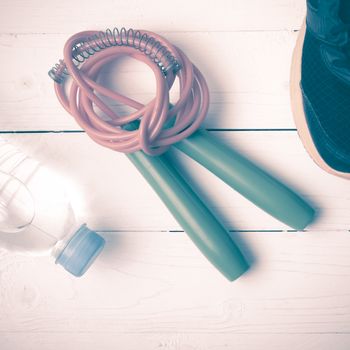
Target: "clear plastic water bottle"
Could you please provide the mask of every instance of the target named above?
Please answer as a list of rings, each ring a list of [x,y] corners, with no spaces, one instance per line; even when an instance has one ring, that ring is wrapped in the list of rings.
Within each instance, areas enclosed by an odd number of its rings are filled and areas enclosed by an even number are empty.
[[[56,263],[61,265],[68,271],[78,277],[83,275],[101,251],[105,243],[104,239],[85,225],[76,223],[74,213],[59,177],[36,160],[26,155],[4,140],[0,139],[0,247],[18,253],[34,255],[50,255],[54,258]]]

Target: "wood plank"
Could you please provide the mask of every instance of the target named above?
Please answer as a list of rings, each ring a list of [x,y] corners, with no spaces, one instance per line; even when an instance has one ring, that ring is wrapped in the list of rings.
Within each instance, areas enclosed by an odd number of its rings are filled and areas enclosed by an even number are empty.
[[[240,350],[255,350],[264,344],[271,350],[279,350],[285,348],[287,343],[290,348],[297,349],[308,350],[336,348],[338,350],[348,350],[349,344],[349,335],[347,334],[282,334],[235,334],[237,333],[225,334],[220,333],[214,334],[185,334],[178,332],[153,334],[155,333],[139,333],[135,334],[96,332],[92,333],[69,333],[65,332],[55,333],[36,332],[24,333],[8,333],[3,336],[2,341],[3,350],[34,350],[40,347],[46,350],[55,350],[60,347],[64,347],[68,344],[73,348],[77,348],[82,347],[86,350],[94,350],[97,348],[103,350],[109,350],[112,346],[129,350],[139,350],[142,343],[142,350],[166,349],[193,350],[225,350],[233,344],[235,349]]]
[[[206,77],[211,91],[211,104],[207,119],[204,124],[207,128],[262,129],[295,128],[290,109],[289,92],[289,73],[291,56],[297,33],[288,31],[275,32],[165,33],[169,40],[181,47],[202,71]],[[0,111],[2,118],[0,129],[5,130],[57,130],[78,129],[77,125],[59,104],[53,90],[53,82],[47,75],[47,71],[61,58],[63,46],[68,35],[56,34],[36,35],[0,35],[0,54],[4,62],[9,62],[0,77]],[[153,75],[142,63],[125,60],[106,68],[101,78],[104,84],[146,103],[153,97],[155,88]],[[172,96],[175,101],[178,89],[175,85]]]
[[[152,190],[123,154],[113,152],[94,143],[83,133],[53,133],[49,134],[22,134],[6,135],[6,137],[27,152],[41,160],[61,175],[72,198],[73,206],[81,219],[86,220],[93,228],[101,230],[176,230],[180,228]],[[221,141],[238,150],[288,184],[312,203],[319,212],[317,220],[307,229],[314,230],[327,230],[350,229],[350,188],[346,180],[329,175],[317,167],[311,160],[302,146],[296,132],[213,132]],[[175,164],[204,200],[230,230],[284,230],[290,229],[257,208],[198,164],[174,151]]]
[[[292,337],[310,344],[299,345],[303,349],[318,347],[314,335],[332,335],[332,339],[340,346],[335,349],[345,349],[342,342],[349,343],[349,338],[339,336],[350,334],[350,312],[349,305],[350,283],[349,231],[319,232],[310,233],[277,233],[273,232],[233,233],[233,239],[237,241],[251,263],[251,270],[234,283],[228,282],[206,261],[184,233],[146,232],[102,232],[107,241],[106,249],[85,276],[79,279],[70,276],[48,258],[19,257],[2,251],[0,256],[1,302],[0,326],[1,338],[5,340],[5,344],[15,344],[27,334],[31,334],[30,344],[52,347],[52,342],[59,337],[58,344],[69,338],[76,342],[83,336],[96,335],[98,340],[105,336],[101,349],[113,344],[128,346],[131,337],[147,340],[146,349],[152,349],[156,340],[166,343],[175,338],[180,348],[194,341],[193,349],[211,349],[238,341],[238,349],[253,348],[253,342],[247,340],[246,335],[267,340],[268,335],[273,338],[277,336],[272,348]]]
[[[140,0],[132,0],[121,2],[116,2],[112,0],[107,0],[98,4],[91,1],[77,0],[73,3],[67,0],[54,3],[35,0],[28,2],[24,0],[3,0],[0,27],[0,33],[72,33],[83,30],[119,25],[127,27],[146,28],[151,30],[184,31],[270,30],[292,29],[298,26],[305,10],[305,2],[301,0],[267,0],[263,2],[256,0],[241,1],[237,0],[221,0],[214,3],[179,0],[169,7],[164,5],[163,1],[157,0],[146,4]]]
[[[262,345],[266,345],[271,350],[279,350],[283,348],[288,344],[291,348],[306,350],[313,350],[323,348],[327,349],[334,348],[338,350],[348,350],[349,338],[349,334],[294,334],[288,335],[272,334],[259,334],[249,335],[230,333],[232,334],[185,334],[177,332],[171,333],[150,334],[146,333],[132,334],[118,334],[102,332],[86,333],[48,333],[26,333],[6,334],[3,340],[3,350],[11,350],[15,348],[16,350],[38,349],[39,346],[46,350],[55,350],[59,347],[63,347],[69,345],[73,348],[83,347],[87,350],[94,350],[97,348],[103,350],[107,350],[113,347],[122,347],[128,350],[139,350],[142,343],[142,349],[147,350],[161,349],[163,348],[185,350],[222,350],[230,348],[233,343],[236,350],[255,350]]]

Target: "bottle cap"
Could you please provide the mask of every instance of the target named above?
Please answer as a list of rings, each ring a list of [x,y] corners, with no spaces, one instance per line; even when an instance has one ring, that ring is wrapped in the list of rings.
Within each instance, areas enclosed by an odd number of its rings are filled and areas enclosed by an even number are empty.
[[[55,263],[61,265],[69,272],[75,276],[78,277],[82,276],[92,264],[104,247],[105,241],[102,237],[95,232],[90,230],[84,223],[71,238],[57,258]]]

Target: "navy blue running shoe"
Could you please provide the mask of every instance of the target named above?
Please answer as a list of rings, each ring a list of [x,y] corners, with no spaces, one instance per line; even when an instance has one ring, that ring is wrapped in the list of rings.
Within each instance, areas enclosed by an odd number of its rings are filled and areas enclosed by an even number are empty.
[[[301,29],[293,55],[291,74],[291,98],[293,114],[299,135],[305,147],[315,162],[322,168],[332,174],[350,179],[350,0],[308,0],[306,20]]]

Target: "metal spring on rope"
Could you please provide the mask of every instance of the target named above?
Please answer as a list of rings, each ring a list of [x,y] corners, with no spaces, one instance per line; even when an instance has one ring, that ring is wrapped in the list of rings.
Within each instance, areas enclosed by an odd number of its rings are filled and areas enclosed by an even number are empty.
[[[154,62],[158,65],[165,77],[168,71],[172,70],[174,74],[182,67],[166,46],[162,45],[158,40],[151,36],[138,30],[128,29],[128,30],[124,27],[119,30],[118,28],[108,29],[104,32],[100,32],[79,42],[72,47],[72,60],[77,67],[91,56],[105,49],[116,46],[125,46],[132,47],[146,55]],[[48,73],[53,80],[61,84],[69,73],[63,60],[60,60]]]

